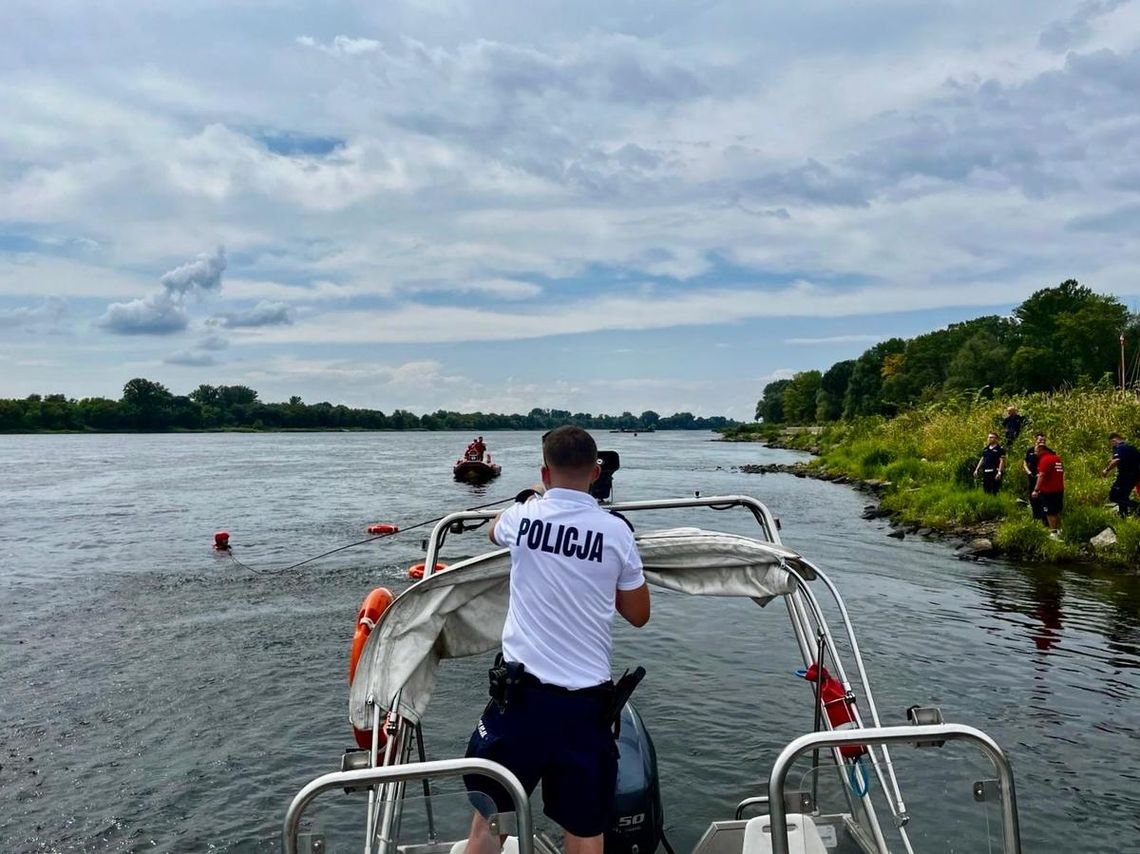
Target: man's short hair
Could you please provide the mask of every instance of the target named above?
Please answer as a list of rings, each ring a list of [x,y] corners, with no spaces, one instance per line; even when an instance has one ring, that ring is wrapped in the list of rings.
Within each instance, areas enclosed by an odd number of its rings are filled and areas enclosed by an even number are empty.
[[[580,471],[589,469],[598,463],[598,454],[595,440],[588,432],[578,426],[566,425],[548,432],[543,438],[543,456],[546,466],[557,470]]]
[[[1116,439],[1123,441],[1123,436],[1116,432],[1114,432],[1109,435],[1109,440]]]

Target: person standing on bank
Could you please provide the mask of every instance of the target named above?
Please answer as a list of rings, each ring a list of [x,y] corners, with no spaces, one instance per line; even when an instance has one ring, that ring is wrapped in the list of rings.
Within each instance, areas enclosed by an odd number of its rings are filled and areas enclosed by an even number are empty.
[[[1131,497],[1131,493],[1140,478],[1140,450],[1126,442],[1119,433],[1112,433],[1109,438],[1112,449],[1112,457],[1101,473],[1104,477],[1115,468],[1117,473],[1109,493],[1109,500],[1117,505],[1120,517],[1127,517],[1139,506]]]
[[[1046,517],[1042,511],[1039,499],[1035,494],[1038,462],[1037,447],[1038,442],[1044,444],[1046,438],[1043,433],[1037,433],[1033,444],[1029,446],[1023,461],[1023,469],[1027,477],[1027,489],[1030,494],[1029,501],[1031,507],[1033,519],[1038,520],[1047,525]]]
[[[1030,497],[1039,500],[1050,530],[1050,536],[1056,539],[1060,537],[1059,518],[1063,510],[1064,488],[1064,471],[1060,457],[1045,445],[1044,437],[1038,437],[1036,445],[1038,475],[1034,491]]]
[[[484,711],[470,739],[466,755],[500,762],[518,777],[529,794],[543,781],[544,813],[564,829],[566,854],[602,854],[616,782],[618,752],[611,727],[614,692],[611,677],[612,623],[615,611],[636,628],[646,625],[650,616],[650,596],[632,531],[622,519],[603,510],[587,490],[600,473],[596,441],[583,429],[565,425],[544,436],[541,494],[509,508],[495,518],[489,533],[492,543],[509,548],[511,557],[509,606],[501,641],[507,688],[503,701],[493,700]],[[497,854],[500,845],[482,814],[475,814],[466,854]],[[469,777],[464,779],[469,792],[484,792],[502,812],[514,808],[503,787],[485,778]]]
[[[995,495],[999,492],[1005,464],[1005,451],[998,442],[997,434],[991,432],[988,436],[987,446],[982,450],[981,456],[974,470],[974,479],[978,477],[980,471],[983,476],[983,489],[988,494]]]
[[[1006,446],[1012,448],[1024,425],[1026,418],[1019,414],[1016,407],[1011,405],[1006,410],[1006,416],[1002,422],[1004,428],[1006,439]]]

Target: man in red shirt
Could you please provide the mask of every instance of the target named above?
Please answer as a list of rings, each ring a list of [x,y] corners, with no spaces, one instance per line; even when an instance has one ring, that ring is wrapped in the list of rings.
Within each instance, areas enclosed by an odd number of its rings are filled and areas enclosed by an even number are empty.
[[[1038,500],[1047,520],[1050,530],[1050,536],[1055,539],[1060,538],[1059,517],[1063,509],[1064,489],[1064,471],[1060,457],[1045,445],[1044,437],[1038,436],[1036,441],[1037,463],[1037,481],[1031,497]]]

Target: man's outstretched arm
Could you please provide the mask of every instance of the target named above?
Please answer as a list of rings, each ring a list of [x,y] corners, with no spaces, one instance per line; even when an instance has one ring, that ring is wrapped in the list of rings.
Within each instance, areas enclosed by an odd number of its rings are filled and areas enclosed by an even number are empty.
[[[648,585],[644,583],[639,587],[629,591],[617,590],[615,602],[616,609],[627,622],[636,627],[643,627],[650,619],[650,595]]]

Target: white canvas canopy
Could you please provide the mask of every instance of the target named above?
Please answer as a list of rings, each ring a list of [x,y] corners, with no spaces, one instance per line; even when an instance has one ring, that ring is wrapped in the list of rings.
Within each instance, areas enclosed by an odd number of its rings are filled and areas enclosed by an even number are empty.
[[[454,564],[449,570],[428,577],[404,591],[389,607],[365,643],[350,692],[350,720],[356,728],[371,729],[372,722],[367,700],[371,695],[386,710],[399,692],[399,714],[417,722],[431,701],[439,660],[481,654],[499,647],[508,604],[510,562],[508,549],[501,549]],[[780,546],[743,536],[688,528],[677,528],[636,535],[648,583],[692,595],[750,597],[764,605],[774,597],[794,592],[796,582],[788,567],[810,580],[815,572],[796,553]]]

